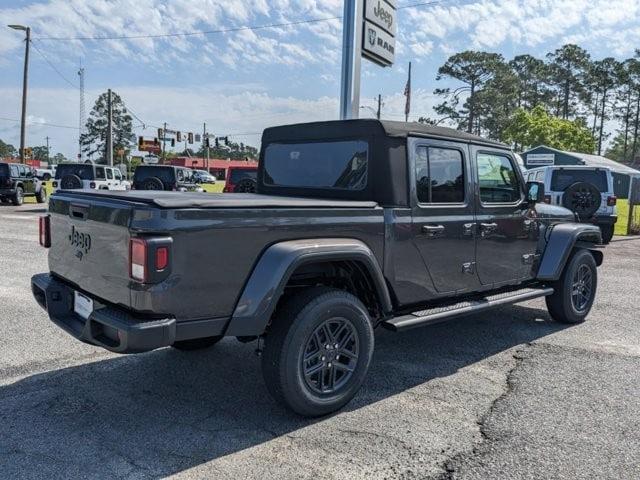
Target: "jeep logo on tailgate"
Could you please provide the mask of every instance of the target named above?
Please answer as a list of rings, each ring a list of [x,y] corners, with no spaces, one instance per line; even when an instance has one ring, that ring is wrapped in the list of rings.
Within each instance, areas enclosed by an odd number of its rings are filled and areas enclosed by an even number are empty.
[[[68,238],[71,245],[78,248],[80,252],[88,253],[91,247],[91,236],[88,234],[82,233],[75,229],[75,226],[72,226],[71,232]],[[78,256],[81,260],[82,255]]]

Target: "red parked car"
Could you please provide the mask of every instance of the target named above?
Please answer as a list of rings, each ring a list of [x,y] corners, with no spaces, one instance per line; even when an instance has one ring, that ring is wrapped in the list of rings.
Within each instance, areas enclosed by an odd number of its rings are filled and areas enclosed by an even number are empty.
[[[226,181],[223,192],[234,193],[255,193],[257,184],[257,166],[243,166],[228,167]]]

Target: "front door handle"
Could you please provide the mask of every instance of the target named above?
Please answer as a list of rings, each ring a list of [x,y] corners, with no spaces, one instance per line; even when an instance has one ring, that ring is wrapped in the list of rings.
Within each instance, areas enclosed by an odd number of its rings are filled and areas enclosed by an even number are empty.
[[[422,232],[427,234],[427,236],[433,238],[438,237],[443,235],[445,231],[445,229],[444,225],[425,225],[423,226],[422,227]]]

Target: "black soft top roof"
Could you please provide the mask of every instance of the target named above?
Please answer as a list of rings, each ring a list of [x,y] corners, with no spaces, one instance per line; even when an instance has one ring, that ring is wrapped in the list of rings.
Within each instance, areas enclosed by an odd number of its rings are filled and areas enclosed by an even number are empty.
[[[412,136],[420,136],[460,141],[508,149],[509,147],[502,143],[454,129],[445,127],[433,126],[416,122],[408,122],[368,119],[355,119],[305,123],[286,125],[268,128],[264,131],[263,142],[286,141],[292,141],[317,138],[334,138],[356,136],[382,136],[398,138],[406,138]]]

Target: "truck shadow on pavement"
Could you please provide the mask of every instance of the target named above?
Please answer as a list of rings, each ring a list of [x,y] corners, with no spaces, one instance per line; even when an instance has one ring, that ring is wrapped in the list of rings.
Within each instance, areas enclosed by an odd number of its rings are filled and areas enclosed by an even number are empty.
[[[307,420],[296,416],[274,404],[264,386],[253,344],[244,345],[231,338],[209,350],[189,353],[166,349],[135,356],[120,356],[30,376],[0,387],[0,469],[4,478],[55,478],[124,477],[161,478],[219,458],[228,465],[231,460],[221,457],[261,445],[275,438],[289,435],[305,427],[318,428],[328,419]],[[565,327],[550,320],[545,310],[521,306],[501,307],[485,314],[398,334],[378,330],[373,363],[363,389],[346,409],[350,418],[370,412],[385,402],[395,402],[394,396],[436,378],[452,375],[460,369],[516,346],[556,332]]]

